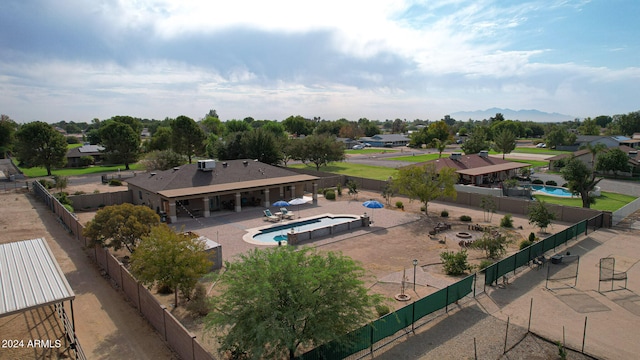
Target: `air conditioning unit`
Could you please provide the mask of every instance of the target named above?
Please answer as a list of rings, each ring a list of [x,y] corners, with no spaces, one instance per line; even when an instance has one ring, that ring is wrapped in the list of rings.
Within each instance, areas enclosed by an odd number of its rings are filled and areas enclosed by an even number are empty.
[[[208,159],[210,160],[198,160],[197,165],[197,169],[200,171],[211,171],[215,168],[216,164],[215,160]]]

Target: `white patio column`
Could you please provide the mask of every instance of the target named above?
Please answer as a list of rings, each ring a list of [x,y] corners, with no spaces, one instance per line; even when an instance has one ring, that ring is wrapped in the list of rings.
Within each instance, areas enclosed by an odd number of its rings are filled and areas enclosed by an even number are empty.
[[[176,208],[176,204],[175,200],[173,200],[169,202],[169,218],[172,224],[173,223],[177,222]]]
[[[313,187],[312,194],[312,199],[313,199],[312,203],[315,205],[317,205],[318,201],[318,184],[314,182],[312,186]]]
[[[295,185],[291,185],[291,194],[292,198],[296,198],[296,196],[295,189],[296,189]]]
[[[210,197],[204,197],[203,200],[204,209],[203,211],[203,215],[205,218],[210,217],[209,198]]]
[[[284,195],[284,186],[280,186],[279,189],[280,193],[279,194],[279,199],[283,199]]]
[[[264,189],[264,199],[263,206],[266,208],[268,208],[270,205],[269,193],[270,193],[269,189]]]
[[[238,191],[235,195],[235,212],[241,212],[241,193],[239,192]]]

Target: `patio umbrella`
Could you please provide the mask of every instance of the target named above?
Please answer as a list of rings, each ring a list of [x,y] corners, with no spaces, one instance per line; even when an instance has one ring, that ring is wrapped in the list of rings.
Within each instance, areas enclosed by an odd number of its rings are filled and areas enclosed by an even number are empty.
[[[384,204],[380,203],[379,201],[373,200],[368,200],[370,201],[365,201],[362,205],[367,208],[372,209],[372,214],[371,218],[373,221],[373,209],[380,208],[384,208]]]
[[[272,206],[277,207],[286,207],[291,205],[287,202],[282,200],[280,200],[273,203]]]
[[[300,218],[299,205],[304,204],[308,202],[308,200],[303,198],[296,198],[289,201],[290,206],[291,205],[295,205],[297,206],[298,218]]]

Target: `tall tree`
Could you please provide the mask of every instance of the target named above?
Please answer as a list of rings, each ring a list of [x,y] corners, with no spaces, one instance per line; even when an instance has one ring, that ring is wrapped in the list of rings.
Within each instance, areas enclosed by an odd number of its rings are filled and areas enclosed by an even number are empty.
[[[178,307],[178,292],[180,288],[187,297],[191,293],[199,279],[208,272],[211,265],[207,254],[204,250],[205,244],[198,240],[197,235],[190,233],[177,233],[166,224],[152,227],[148,235],[142,237],[140,243],[131,257],[131,271],[141,283],[147,286],[152,285],[160,285],[167,286],[174,290],[174,305]]]
[[[133,129],[127,123],[109,120],[100,128],[100,135],[101,143],[104,147],[104,152],[111,162],[116,163],[124,163],[126,171],[130,169],[129,165],[137,161],[140,154],[140,142],[141,144],[140,133]]]
[[[493,146],[495,150],[503,153],[503,159],[505,159],[505,154],[510,153],[516,148],[516,135],[508,129],[504,129],[499,132],[493,134],[494,142],[494,146]]]
[[[309,247],[298,249],[288,246],[262,250],[256,249],[238,256],[238,260],[225,263],[226,271],[219,276],[220,296],[212,300],[215,308],[205,320],[206,328],[217,333],[223,352],[244,353],[251,359],[293,359],[300,354],[300,349],[318,346],[346,334],[372,318],[374,306],[382,300],[379,296],[369,294],[364,282],[365,271],[360,265],[350,258],[339,253],[330,252],[324,253]]]
[[[598,154],[606,150],[607,148],[605,144],[599,143],[594,144],[588,143],[587,143],[583,146],[581,146],[581,149],[588,150],[591,155],[591,161],[589,165],[589,167],[593,170],[595,170],[597,166],[596,162]]]
[[[207,115],[201,122],[201,124],[206,134],[214,134],[218,136],[222,136],[226,131],[224,123],[218,118]]]
[[[0,117],[0,156],[6,159],[6,154],[11,150],[14,144],[15,140],[15,134],[17,130],[18,126],[9,116],[2,114]]]
[[[597,179],[595,177],[594,169],[590,169],[584,162],[577,158],[573,157],[568,161],[566,165],[561,171],[561,175],[567,182],[567,186],[572,193],[580,194],[584,208],[590,208],[590,204],[595,203],[595,198],[589,194],[602,179],[603,178]]]
[[[148,235],[153,227],[160,224],[160,218],[153,210],[146,206],[125,203],[120,205],[107,206],[99,210],[91,221],[89,221],[83,231],[83,235],[91,239],[92,243],[118,250],[124,247],[128,249],[130,253],[134,252],[141,238]]]
[[[150,140],[146,142],[146,147],[147,151],[151,151],[158,150],[160,151],[169,150],[171,147],[172,132],[171,127],[167,126],[159,126],[153,134]]]
[[[311,163],[315,165],[317,172],[321,166],[326,166],[329,162],[342,161],[345,159],[344,148],[343,144],[337,141],[335,137],[324,135],[312,135],[304,138],[297,144],[294,158],[303,162],[304,163]]]
[[[632,171],[628,156],[625,152],[618,148],[614,148],[609,150],[598,155],[598,159],[596,165],[596,170],[604,172],[613,172],[615,177],[617,177],[619,172],[628,172]]]
[[[483,150],[488,150],[491,144],[488,142],[487,128],[483,126],[477,126],[465,142],[461,146],[462,151],[466,154],[476,154]]]
[[[283,124],[286,130],[290,133],[298,136],[303,135],[310,135],[313,131],[315,126],[313,122],[304,118],[299,115],[295,116],[291,116],[284,120]]]
[[[401,194],[408,196],[410,200],[417,199],[424,205],[425,214],[428,215],[427,207],[429,202],[438,198],[447,197],[455,198],[457,194],[454,186],[457,180],[457,176],[454,168],[443,168],[437,171],[435,165],[431,163],[423,166],[410,166],[399,169],[397,176],[392,183],[396,191]]]
[[[579,126],[577,130],[580,135],[600,135],[600,133],[601,127],[597,124],[595,119],[592,119],[588,117],[583,120],[583,121],[581,125]]]
[[[404,133],[406,130],[407,125],[406,122],[398,118],[394,120],[392,124],[391,131],[393,133]]]
[[[243,140],[246,151],[247,157],[251,159],[256,159],[264,163],[276,165],[282,160],[282,153],[279,145],[273,133],[262,128],[259,128],[247,133]]]
[[[539,227],[542,232],[545,232],[547,227],[556,219],[556,214],[550,211],[545,201],[532,201],[529,206],[528,210],[529,224],[534,224]]]
[[[432,143],[434,147],[438,152],[439,156],[437,157],[441,159],[442,153],[446,148],[447,144],[448,146],[450,142],[447,140],[442,140],[438,138],[434,138]]]
[[[64,135],[57,131],[50,125],[44,122],[37,121],[25,124],[20,127],[16,134],[17,142],[17,154],[20,161],[30,167],[37,166],[45,167],[48,176],[51,176],[51,170],[55,167],[63,167],[66,163],[67,144]]]
[[[192,157],[202,153],[204,149],[205,134],[194,120],[185,116],[180,116],[171,122],[172,136],[172,148],[175,152],[187,157],[190,164],[192,163]]]

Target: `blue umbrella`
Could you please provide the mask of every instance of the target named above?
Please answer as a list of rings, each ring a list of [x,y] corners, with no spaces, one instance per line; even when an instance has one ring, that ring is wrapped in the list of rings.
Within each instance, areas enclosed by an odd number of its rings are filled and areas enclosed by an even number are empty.
[[[384,208],[384,204],[380,203],[379,201],[373,200],[368,200],[370,201],[365,201],[362,205],[367,208],[372,209],[380,208]],[[373,220],[373,209],[371,219]]]
[[[277,207],[286,207],[291,205],[287,202],[282,200],[280,200],[273,203],[272,206]]]

